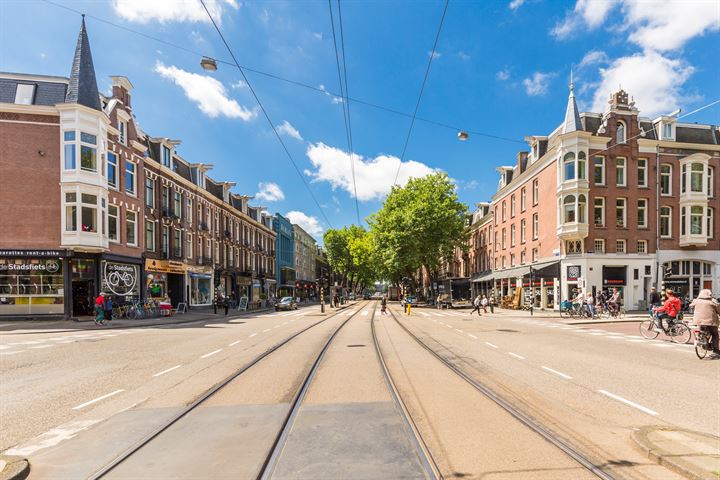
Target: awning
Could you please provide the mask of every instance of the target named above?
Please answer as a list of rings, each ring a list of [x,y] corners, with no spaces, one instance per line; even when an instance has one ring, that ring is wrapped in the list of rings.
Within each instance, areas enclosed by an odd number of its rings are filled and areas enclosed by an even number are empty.
[[[533,278],[560,278],[560,263],[559,259],[554,261],[541,263],[532,265],[533,271]],[[529,272],[525,275],[529,277]]]
[[[483,274],[479,274],[472,277],[471,281],[474,283],[479,282],[483,282],[490,281],[494,280],[496,272],[487,272]]]
[[[524,266],[520,267],[517,267],[503,270],[495,271],[495,278],[501,279],[512,278],[517,278],[522,277],[529,274],[530,268],[529,266]]]
[[[208,274],[204,274],[200,273],[189,272],[189,276],[193,278],[210,279],[212,278],[212,276]]]

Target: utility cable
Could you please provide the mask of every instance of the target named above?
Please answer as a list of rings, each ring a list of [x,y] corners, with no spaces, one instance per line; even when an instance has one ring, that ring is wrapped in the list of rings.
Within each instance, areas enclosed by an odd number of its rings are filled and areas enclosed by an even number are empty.
[[[244,80],[273,131],[276,137],[280,143],[284,151],[307,190],[329,227],[333,227],[320,203],[318,201],[286,145],[279,133],[275,125],[272,121],[267,111],[252,86],[243,69],[239,64],[232,50],[219,27],[212,16],[206,5],[204,0],[199,0],[234,62],[236,66],[240,71]]]
[[[429,73],[432,62],[434,58],[436,49],[442,28],[449,3],[449,0],[446,0],[441,19],[430,56],[428,62],[423,80],[409,128],[405,141],[393,184],[393,185],[397,185],[397,181],[400,170],[405,157],[407,148],[412,132],[422,97]]]

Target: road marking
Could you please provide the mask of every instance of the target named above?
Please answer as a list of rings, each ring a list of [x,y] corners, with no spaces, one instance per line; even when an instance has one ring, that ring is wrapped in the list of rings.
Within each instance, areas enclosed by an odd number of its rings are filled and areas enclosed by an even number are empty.
[[[370,313],[366,310],[364,311],[363,311],[361,315],[364,316],[366,316]]]
[[[79,410],[85,407],[97,402],[115,395],[124,391],[124,389],[120,389],[105,395],[101,396],[89,401],[72,408],[74,410]]]
[[[101,420],[89,420],[85,421],[71,422],[52,429],[34,438],[31,444],[25,444],[21,446],[17,446],[4,452],[9,455],[27,456],[39,450],[57,445],[63,441],[74,437],[79,432],[88,428]]]
[[[12,346],[4,345],[0,345],[0,350],[2,350],[12,348]]]
[[[5,352],[0,352],[0,355],[12,355],[20,353],[21,353],[25,350],[21,350],[17,351]]]
[[[420,311],[421,312],[417,312],[426,317],[428,317],[431,315],[426,312]]]
[[[674,346],[673,344],[661,343],[652,343],[652,345],[657,347],[664,348],[672,347]],[[38,347],[30,347],[33,348],[40,348]]]
[[[520,360],[525,360],[525,357],[522,356],[512,352],[508,352],[508,354]]]
[[[257,333],[254,333],[250,335],[249,334],[248,338],[251,338],[257,335]]]
[[[43,349],[52,347],[54,345],[38,345],[40,346],[35,346],[29,347],[32,349]]]
[[[568,380],[572,379],[572,377],[563,373],[553,369],[546,366],[542,366],[542,369],[557,375]]]
[[[590,335],[599,336],[605,335],[604,333],[594,332],[590,332]]]
[[[609,397],[626,404],[654,416],[659,415],[658,413],[650,409],[619,396],[607,391],[600,389],[598,392]]]
[[[229,344],[229,346],[233,346],[236,345],[242,341],[240,340],[236,340],[238,341],[235,341]]]
[[[269,332],[271,330],[269,329],[265,329],[264,328],[263,333]]]
[[[628,338],[639,339],[643,339],[645,338],[641,336],[637,336],[633,335],[634,336],[628,336]]]
[[[617,336],[624,336],[624,334],[617,332],[607,332],[608,335]]]
[[[489,342],[485,342],[485,344],[493,348],[499,348],[498,346]]]
[[[276,325],[272,328],[280,328],[280,325]]]
[[[206,358],[211,356],[222,351],[222,349],[218,349],[216,350],[208,353],[201,356],[200,358]]]
[[[154,377],[158,377],[165,374],[170,372],[181,367],[183,365],[177,365],[173,367],[172,367],[157,373],[152,376]]]
[[[460,329],[458,329],[456,328],[455,330],[460,333],[464,333],[464,331]]]
[[[472,334],[468,334],[468,336],[474,339],[478,339],[478,337]]]
[[[444,326],[446,326],[447,328],[451,328],[453,327],[449,324],[444,324]]]

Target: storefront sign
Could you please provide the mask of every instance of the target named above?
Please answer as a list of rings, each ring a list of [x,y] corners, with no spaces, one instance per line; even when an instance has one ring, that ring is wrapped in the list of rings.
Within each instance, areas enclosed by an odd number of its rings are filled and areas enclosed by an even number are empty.
[[[603,266],[603,286],[607,287],[624,286],[626,285],[627,268],[625,266],[619,267]]]
[[[0,257],[11,257],[20,258],[39,257],[43,258],[54,257],[63,257],[67,256],[67,250],[20,250],[0,249]]]
[[[24,273],[29,274],[57,274],[61,269],[62,265],[60,260],[43,260],[39,263],[31,262],[33,260],[19,259],[5,263],[0,263],[0,272],[11,274],[20,274]]]
[[[581,273],[581,266],[573,265],[569,265],[571,266],[567,266],[567,280],[570,281],[577,281],[579,277],[580,279]]]
[[[145,271],[154,271],[159,272],[179,274],[183,274],[187,271],[188,267],[187,265],[181,262],[165,260],[146,259],[145,266]]]
[[[664,279],[662,283],[666,286],[672,285],[687,286],[689,285],[689,278],[685,277],[687,278],[678,278]]]
[[[132,295],[136,293],[136,288],[138,283],[139,269],[137,265],[106,261],[103,261],[103,289],[108,291],[116,295],[123,296]]]

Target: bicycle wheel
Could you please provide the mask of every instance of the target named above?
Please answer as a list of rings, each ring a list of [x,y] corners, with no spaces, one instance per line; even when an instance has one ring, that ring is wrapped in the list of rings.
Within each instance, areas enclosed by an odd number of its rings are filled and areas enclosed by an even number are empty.
[[[686,324],[682,323],[677,323],[672,325],[669,329],[669,333],[672,341],[678,343],[685,344],[689,343],[692,336],[691,331]]]
[[[618,310],[617,314],[617,318],[622,319],[625,317],[626,313],[626,312],[623,306]]]
[[[561,308],[560,311],[560,317],[563,318],[570,318],[570,314],[568,310],[568,309]]]
[[[640,333],[644,338],[651,339],[656,339],[660,332],[655,331],[655,325],[653,319],[649,319],[640,323],[639,328]]]
[[[707,344],[707,339],[704,338],[705,333],[701,333],[696,337],[695,344],[695,352],[698,358],[702,360],[706,357],[709,350],[706,348]]]

